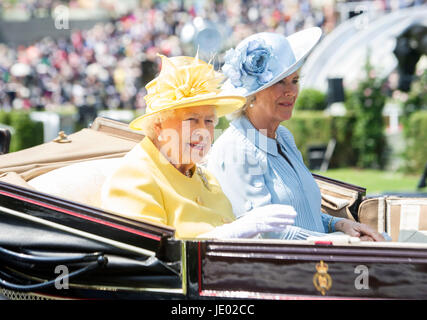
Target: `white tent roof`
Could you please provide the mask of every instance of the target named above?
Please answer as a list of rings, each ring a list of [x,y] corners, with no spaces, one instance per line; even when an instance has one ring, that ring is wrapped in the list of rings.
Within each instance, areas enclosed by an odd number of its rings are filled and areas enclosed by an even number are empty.
[[[370,49],[370,60],[379,76],[387,76],[394,70],[398,63],[393,53],[396,42],[396,37],[409,26],[418,23],[427,25],[427,6],[420,6],[396,11],[388,14],[383,14],[376,12],[367,12],[348,20],[340,25],[329,34],[324,37],[309,57],[301,71],[302,76],[301,86],[305,88],[315,88],[326,92],[328,87],[327,79],[336,77],[343,78],[344,86],[352,88],[364,75],[364,70],[368,49]]]

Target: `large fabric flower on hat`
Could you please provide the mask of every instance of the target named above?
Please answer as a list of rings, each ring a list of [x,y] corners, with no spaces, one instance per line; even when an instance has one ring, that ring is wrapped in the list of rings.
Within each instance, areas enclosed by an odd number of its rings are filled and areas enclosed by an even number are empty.
[[[146,85],[147,94],[144,98],[148,106],[155,109],[159,106],[167,106],[175,103],[182,102],[196,98],[208,97],[217,95],[220,90],[220,83],[224,80],[224,76],[214,70],[212,65],[196,58],[180,57],[167,58],[166,56],[160,55],[162,62],[162,68],[158,77]]]
[[[273,77],[272,70],[269,69],[269,62],[273,55],[271,47],[265,44],[265,42],[261,39],[256,39],[237,49],[229,49],[226,53],[224,59],[225,62],[222,68],[223,73],[229,78],[233,86],[238,87],[244,87],[249,91],[254,90],[270,81]]]
[[[216,109],[217,118],[233,112],[243,106],[246,101],[244,96],[236,94],[225,94],[220,87],[225,78],[222,73],[215,71],[214,67],[211,63],[207,63],[195,57],[180,56],[169,58],[160,54],[162,61],[161,70],[158,76],[146,85],[147,94],[144,98],[146,102],[146,108],[145,113],[132,121],[129,125],[130,128],[136,130],[143,130],[145,120],[155,114],[170,110],[189,107],[204,106],[210,106]]]

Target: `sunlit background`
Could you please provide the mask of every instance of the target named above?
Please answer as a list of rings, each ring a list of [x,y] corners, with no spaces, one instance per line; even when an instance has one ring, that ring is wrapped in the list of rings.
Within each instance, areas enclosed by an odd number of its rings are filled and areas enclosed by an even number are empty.
[[[226,0],[169,1],[105,0],[55,1],[49,0],[0,0],[0,126],[11,130],[10,152],[53,140],[61,129],[69,134],[89,125],[98,115],[126,122],[145,111],[145,84],[155,77],[159,69],[158,53],[169,56],[184,55],[194,56],[197,49],[202,59],[211,60],[220,71],[225,51],[254,32],[273,31],[288,35],[308,27],[317,26],[322,28],[324,36],[302,68],[300,94],[293,117],[283,124],[291,130],[308,166],[315,172],[366,187],[369,194],[396,193],[418,195],[425,193],[425,178],[427,167],[427,4],[425,0],[329,1],[264,0],[260,1]],[[226,128],[229,122],[222,118],[218,128]]]

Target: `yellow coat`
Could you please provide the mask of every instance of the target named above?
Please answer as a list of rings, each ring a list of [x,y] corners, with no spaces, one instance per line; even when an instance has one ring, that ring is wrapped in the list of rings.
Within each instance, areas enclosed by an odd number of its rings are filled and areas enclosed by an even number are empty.
[[[175,238],[194,238],[201,234],[211,231],[215,227],[235,220],[231,205],[214,176],[205,170],[202,171],[207,183],[207,187],[200,174],[196,171],[191,178],[182,174],[162,155],[149,138],[147,136],[124,157],[121,166],[106,180],[102,192],[102,207],[126,217],[137,220],[145,220],[170,226],[176,229]]]

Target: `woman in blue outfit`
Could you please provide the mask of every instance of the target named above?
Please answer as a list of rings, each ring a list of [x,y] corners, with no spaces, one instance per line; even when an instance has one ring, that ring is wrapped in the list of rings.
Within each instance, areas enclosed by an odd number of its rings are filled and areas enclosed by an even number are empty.
[[[322,31],[318,28],[309,28],[287,37],[274,33],[259,33],[246,38],[234,49],[227,50],[223,72],[228,78],[222,89],[229,93],[238,94],[247,97],[247,104],[235,114],[230,126],[215,142],[208,159],[208,168],[217,178],[224,192],[231,201],[234,213],[238,218],[253,208],[270,204],[285,204],[293,206],[297,213],[294,226],[289,227],[281,233],[264,235],[269,238],[294,239],[305,239],[310,236],[322,236],[328,233],[339,231],[369,241],[384,241],[383,236],[368,226],[346,219],[334,217],[321,212],[321,196],[318,186],[303,161],[301,154],[296,146],[291,132],[279,123],[291,119],[292,111],[299,92],[299,76],[298,71],[305,59],[320,39]]]

